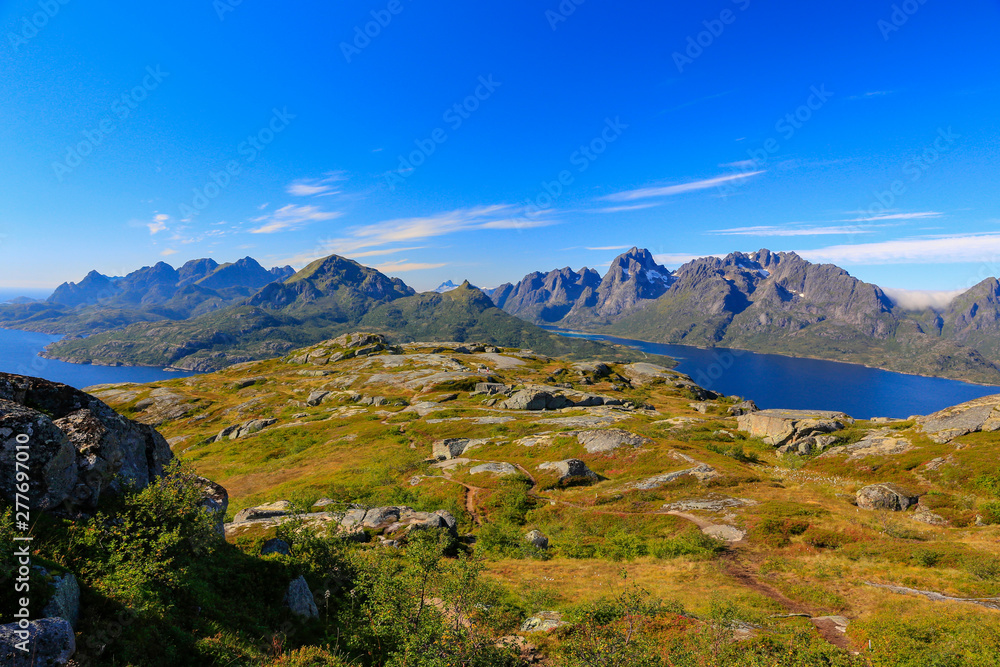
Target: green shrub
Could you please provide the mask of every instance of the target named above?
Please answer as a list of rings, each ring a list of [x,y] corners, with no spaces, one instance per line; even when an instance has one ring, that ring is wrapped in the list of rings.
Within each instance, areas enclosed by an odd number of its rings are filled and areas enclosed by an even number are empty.
[[[700,530],[694,527],[690,527],[683,532],[670,538],[653,543],[650,552],[654,557],[664,559],[684,556],[707,557],[715,556],[725,550],[724,544],[719,540],[705,534]]]
[[[608,534],[598,550],[601,556],[615,562],[626,561],[632,561],[648,553],[648,549],[644,540],[633,533],[622,529],[617,529]]]

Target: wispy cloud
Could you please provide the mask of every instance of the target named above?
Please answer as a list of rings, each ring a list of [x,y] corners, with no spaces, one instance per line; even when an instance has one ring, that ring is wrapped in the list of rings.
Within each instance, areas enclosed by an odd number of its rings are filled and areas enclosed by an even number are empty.
[[[863,222],[886,221],[899,221],[912,220],[929,219],[941,217],[944,213],[933,211],[926,211],[923,212],[881,214],[872,216],[862,217],[851,220],[845,220],[842,222]]]
[[[399,261],[380,264],[374,267],[379,271],[390,274],[395,273],[433,269],[443,267],[447,265],[446,263],[428,263],[410,262],[407,260],[399,260]]]
[[[874,230],[858,226],[823,226],[805,227],[783,226],[749,226],[706,231],[707,235],[733,235],[779,237],[806,236],[873,233]]]
[[[544,213],[527,215],[521,207],[505,204],[460,209],[422,217],[395,219],[348,229],[343,237],[325,240],[313,251],[288,259],[286,263],[295,264],[310,261],[329,254],[335,254],[351,257],[369,256],[391,252],[392,244],[418,241],[461,232],[491,230],[522,230],[554,225],[560,222]]]
[[[878,90],[880,91],[872,91],[848,97],[847,99],[852,101],[869,99],[891,95],[895,93],[895,91]]]
[[[729,182],[749,178],[764,173],[765,169],[756,171],[726,175],[708,179],[666,186],[654,187],[638,189],[617,193],[601,198],[610,201],[631,201],[650,198],[672,196],[697,191],[714,188]]]
[[[167,229],[167,222],[169,219],[169,215],[165,214],[156,214],[153,219],[153,221],[146,224],[150,234],[154,235]]]
[[[863,244],[837,245],[816,249],[795,251],[804,258],[816,262],[828,262],[843,265],[871,265],[917,263],[938,264],[942,263],[997,262],[1000,257],[1000,233],[982,233],[978,234],[918,237]]]
[[[637,204],[606,207],[592,210],[593,212],[606,213],[615,213],[646,209],[659,205],[658,203],[652,202],[650,203],[645,203]]]
[[[596,251],[606,251],[627,250],[631,248],[631,245],[619,245],[615,246],[586,247],[585,250]]]
[[[162,256],[168,256],[173,255],[178,253],[179,252],[175,249],[168,248],[160,252],[161,257]]]
[[[744,160],[720,164],[719,167],[723,168],[742,169],[752,169],[756,167],[758,163],[754,160],[747,159],[749,160]]]
[[[343,172],[328,172],[324,177],[317,179],[300,179],[287,186],[286,191],[293,196],[327,196],[339,193],[339,190],[335,188],[335,184],[347,179]]]
[[[314,222],[327,221],[342,216],[340,212],[325,211],[315,206],[309,205],[304,206],[286,205],[270,214],[253,219],[252,222],[263,224],[249,231],[255,234],[268,234],[296,230]]]

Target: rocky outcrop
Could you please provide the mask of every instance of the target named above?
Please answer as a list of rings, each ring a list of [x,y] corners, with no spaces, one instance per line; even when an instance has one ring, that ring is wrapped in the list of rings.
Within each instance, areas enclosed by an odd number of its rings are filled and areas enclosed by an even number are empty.
[[[627,446],[635,448],[653,443],[651,439],[620,429],[585,430],[577,434],[578,441],[582,444],[588,453],[610,452],[620,447]]]
[[[319,614],[314,597],[304,577],[301,576],[291,582],[286,592],[284,599],[284,603],[290,610],[292,614],[301,618],[308,619],[318,618]]]
[[[221,430],[213,439],[214,442],[220,442],[226,440],[234,440],[248,436],[258,432],[276,423],[278,419],[270,418],[261,418],[259,419],[254,419],[238,424],[228,426]]]
[[[507,399],[497,404],[498,408],[508,410],[526,410],[530,411],[551,410],[557,410],[569,407],[592,407],[606,405],[611,406],[622,405],[621,399],[599,395],[573,391],[565,388],[540,385],[530,385],[514,393]]]
[[[520,628],[520,632],[548,632],[567,624],[562,620],[562,616],[559,612],[549,611],[543,611],[535,614],[524,621]]]
[[[741,416],[760,411],[755,402],[751,400],[745,400],[729,407],[727,411],[730,416]]]
[[[910,492],[895,484],[889,483],[882,483],[866,486],[858,491],[856,497],[858,507],[870,510],[904,511],[908,508],[917,504],[919,500],[918,495]]]
[[[264,556],[272,554],[290,555],[291,551],[289,544],[283,540],[276,538],[272,538],[265,541],[261,548],[260,555]]]
[[[468,450],[488,443],[489,441],[485,439],[452,438],[435,441],[432,445],[432,456],[439,461],[453,459],[459,457]]]
[[[53,593],[51,598],[41,612],[42,616],[48,618],[60,618],[66,620],[75,628],[79,620],[80,608],[80,589],[75,576],[71,572],[66,574],[53,576],[51,582]],[[47,575],[43,568],[39,568]]]
[[[363,541],[368,539],[366,531],[386,537],[401,538],[412,530],[433,529],[443,529],[457,537],[457,521],[447,510],[429,512],[416,511],[406,506],[389,506],[366,508],[357,506],[345,511],[324,511],[305,513],[295,513],[292,504],[286,500],[244,509],[237,513],[232,523],[225,524],[226,537],[238,536],[248,529],[270,529],[292,520],[301,520],[306,525],[332,533],[344,533]]]
[[[916,422],[925,434],[937,443],[945,443],[963,435],[975,432],[992,432],[1000,430],[1000,394],[981,398],[942,410],[927,416],[918,417]]]
[[[28,501],[34,509],[53,509],[66,502],[69,507],[87,510],[95,508],[102,493],[119,490],[121,481],[143,488],[164,472],[164,467],[173,457],[165,439],[151,427],[122,417],[101,401],[90,395],[65,385],[37,378],[0,373],[0,466],[13,470],[18,451],[18,440],[27,438],[30,445]],[[13,475],[0,476],[0,495],[13,502],[15,492]]]
[[[367,356],[385,351],[389,351],[397,354],[401,352],[400,348],[389,344],[384,335],[362,332],[343,335],[296,352],[295,356],[285,359],[288,363],[299,364],[324,365],[356,357]]]
[[[17,623],[0,625],[0,665],[7,667],[52,667],[68,665],[76,649],[75,633],[71,624],[63,618],[44,618],[28,622],[27,627],[22,629]],[[26,647],[26,651],[19,650],[19,646]]]
[[[469,473],[473,475],[483,473],[490,473],[501,476],[505,476],[517,474],[521,471],[513,464],[502,462],[488,462],[470,468]]]
[[[216,532],[224,536],[224,521],[225,515],[228,509],[229,502],[228,491],[220,485],[212,481],[202,477],[195,476],[192,481],[200,488],[203,500],[201,504],[205,511],[212,515],[215,521]]]
[[[553,471],[558,475],[558,481],[563,484],[578,483],[576,482],[587,483],[598,481],[602,478],[596,473],[590,470],[582,460],[576,459],[569,459],[565,460],[552,462],[543,462],[536,467],[540,470]]]
[[[788,444],[794,444],[799,440],[812,436],[830,433],[841,429],[854,421],[842,412],[797,410],[769,409],[739,416],[737,420],[739,429],[754,437],[759,437],[766,443],[778,447]]]

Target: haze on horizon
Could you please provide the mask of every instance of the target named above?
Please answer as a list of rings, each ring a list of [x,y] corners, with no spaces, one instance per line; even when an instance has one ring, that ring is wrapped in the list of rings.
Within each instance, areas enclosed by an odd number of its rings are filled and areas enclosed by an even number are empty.
[[[1000,272],[1000,193],[995,184],[1000,135],[995,110],[1000,102],[999,3],[977,0],[957,6],[938,3],[874,3],[855,0],[823,7],[727,0],[669,7],[637,2],[441,7],[401,0],[277,8],[225,0],[176,6],[86,7],[67,2],[37,24],[38,2],[18,0],[0,7],[1,140],[7,149],[0,167],[0,253],[4,293],[79,281],[90,269],[117,276],[163,259],[176,266],[199,256],[228,262],[250,254],[266,266],[293,264],[297,269],[318,256],[340,253],[426,291],[449,279],[490,286],[561,266],[603,268],[611,257],[632,246],[645,247],[671,269],[693,257],[768,248],[838,265],[889,290],[958,291]]]

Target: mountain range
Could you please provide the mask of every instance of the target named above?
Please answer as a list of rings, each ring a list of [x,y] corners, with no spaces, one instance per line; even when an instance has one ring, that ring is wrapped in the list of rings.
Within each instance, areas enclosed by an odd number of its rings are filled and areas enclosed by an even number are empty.
[[[475,340],[489,344],[528,347],[545,354],[574,354],[581,346],[533,325],[567,328],[655,342],[724,347],[858,363],[890,370],[1000,385],[1000,282],[991,277],[959,296],[943,309],[904,310],[877,286],[859,280],[835,265],[810,263],[794,253],[763,251],[697,259],[671,271],[656,262],[649,250],[633,248],[614,259],[604,275],[590,268],[536,272],[488,291],[449,281],[430,293],[418,294],[402,281],[338,256],[323,258],[292,275],[290,267],[267,271],[250,258],[219,266],[211,260],[193,260],[177,271],[162,263],[116,279],[92,273],[78,284],[64,284],[46,302],[0,306],[0,326],[92,335],[65,339],[49,347],[50,355],[73,362],[172,366],[195,370],[213,370],[233,363],[275,356],[361,326],[399,340]]]
[[[202,371],[215,370],[237,363],[280,356],[292,349],[361,328],[387,335],[399,342],[418,340],[473,341],[495,345],[528,348],[547,355],[596,356],[619,359],[638,355],[621,347],[587,340],[566,338],[507,314],[495,306],[487,296],[467,282],[444,293],[430,292],[419,295],[400,280],[335,255],[317,260],[283,282],[273,282],[237,304],[182,321],[136,322],[122,329],[62,340],[48,347],[47,354],[70,362],[115,365],[155,365]]]
[[[78,283],[64,282],[45,301],[30,301],[0,305],[0,326],[52,333],[84,335],[119,328],[135,322],[167,320],[183,320],[217,310],[244,300],[269,283],[285,280],[296,272],[289,266],[265,269],[254,259],[247,257],[236,262],[221,264],[209,258],[191,260],[178,269],[164,262],[136,270],[123,277],[110,277],[93,270]]]

